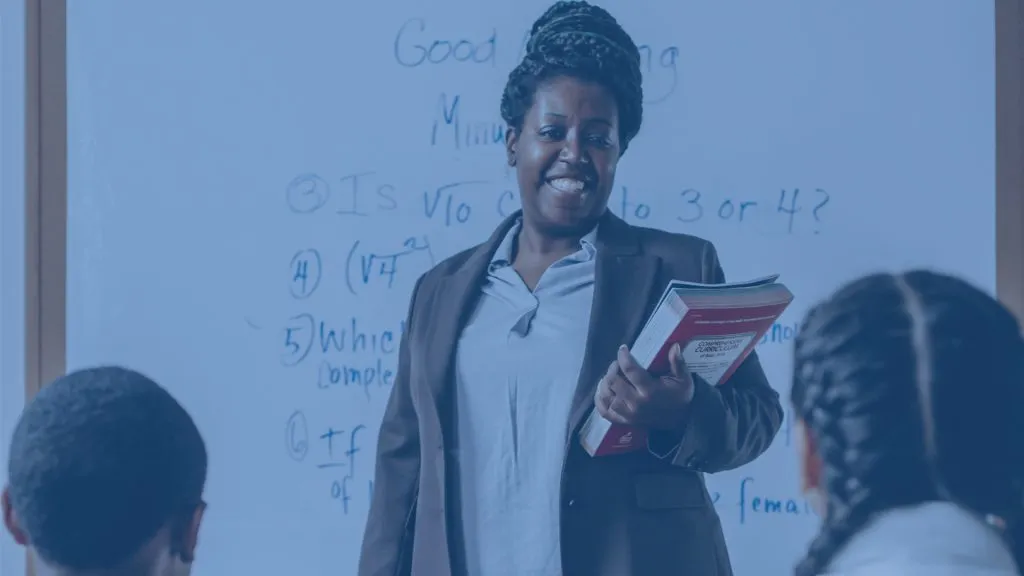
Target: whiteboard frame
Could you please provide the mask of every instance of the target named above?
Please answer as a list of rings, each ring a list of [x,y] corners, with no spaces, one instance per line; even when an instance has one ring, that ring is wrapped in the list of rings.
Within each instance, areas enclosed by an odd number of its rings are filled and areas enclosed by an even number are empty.
[[[28,402],[44,384],[65,373],[67,180],[66,0],[25,0],[25,56],[26,60],[25,97],[25,264],[25,398]],[[36,576],[31,557],[26,555],[26,574]]]
[[[25,192],[26,196],[25,397],[29,401],[42,385],[65,373],[66,359],[67,117],[66,46],[66,0],[26,0]],[[995,0],[996,115],[996,236],[998,297],[1024,321],[1024,82],[1024,0]],[[27,562],[27,576],[35,576],[30,558]]]
[[[1024,322],[1024,0],[996,0],[995,21],[996,93],[996,238],[997,260],[997,296]]]

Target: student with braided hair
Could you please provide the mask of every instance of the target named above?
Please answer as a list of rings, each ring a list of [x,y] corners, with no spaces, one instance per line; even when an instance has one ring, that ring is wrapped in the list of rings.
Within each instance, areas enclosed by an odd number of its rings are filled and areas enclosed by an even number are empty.
[[[618,163],[641,127],[643,95],[639,48],[606,10],[581,1],[555,3],[533,24],[524,59],[510,74],[499,108],[507,125],[506,160],[516,173],[522,209],[501,224],[490,239],[439,264],[416,282],[400,349],[398,371],[379,434],[373,497],[361,553],[359,576],[730,576],[732,572],[721,526],[702,474],[737,468],[767,450],[782,422],[781,404],[753,354],[723,386],[713,387],[690,374],[676,352],[672,374],[657,379],[638,365],[624,345],[633,342],[669,280],[725,281],[713,244],[696,237],[631,226],[606,210]],[[590,458],[579,445],[576,432],[594,408],[611,421],[648,428],[648,449],[620,455]]]
[[[801,461],[804,489],[824,520],[822,527],[796,571],[797,576],[1011,576],[1024,566],[1024,459],[1024,343],[1017,320],[999,302],[961,280],[925,270],[896,275],[877,274],[852,282],[809,312],[796,339],[792,399],[804,447]]]

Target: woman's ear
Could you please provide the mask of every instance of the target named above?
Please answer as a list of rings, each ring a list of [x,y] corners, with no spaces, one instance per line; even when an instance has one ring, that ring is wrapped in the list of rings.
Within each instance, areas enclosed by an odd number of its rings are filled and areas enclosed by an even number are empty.
[[[518,140],[518,133],[513,126],[507,126],[505,133],[506,147],[507,162],[510,167],[515,167],[516,163],[516,148]]]

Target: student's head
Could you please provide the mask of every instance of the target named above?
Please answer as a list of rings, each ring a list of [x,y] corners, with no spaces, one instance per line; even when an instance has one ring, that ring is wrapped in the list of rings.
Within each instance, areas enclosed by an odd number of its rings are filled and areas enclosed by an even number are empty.
[[[639,48],[606,10],[581,1],[562,1],[553,5],[533,24],[523,60],[510,74],[501,101],[501,114],[508,126],[506,137],[508,163],[516,169],[524,218],[539,230],[559,235],[572,235],[591,228],[605,211],[614,180],[617,163],[641,125],[643,92]]]
[[[817,503],[824,525],[797,571],[800,576],[815,574],[878,512],[933,501],[951,501],[996,525],[1006,523],[1002,531],[1021,566],[1024,552],[1021,533],[1024,509],[1024,422],[1019,413],[1024,403],[1024,344],[1016,318],[994,299],[957,278],[924,271],[895,275],[871,275],[847,285],[809,312],[796,339],[791,400],[801,428],[804,446],[802,468],[804,488]]]
[[[2,497],[5,524],[17,542],[29,548],[36,560],[38,574],[114,576],[176,576],[189,574],[204,506],[202,498],[207,468],[207,456],[203,440],[188,413],[159,385],[137,372],[115,367],[101,367],[72,373],[43,388],[26,407],[14,432],[9,456],[9,480]]]

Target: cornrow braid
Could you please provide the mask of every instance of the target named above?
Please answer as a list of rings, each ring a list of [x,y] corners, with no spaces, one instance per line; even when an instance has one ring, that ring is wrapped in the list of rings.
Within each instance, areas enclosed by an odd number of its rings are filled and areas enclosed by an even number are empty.
[[[901,466],[891,458],[879,457],[879,444],[886,441],[886,431],[878,427],[866,426],[850,414],[864,408],[864,404],[899,403],[909,412],[913,399],[908,386],[901,392],[880,374],[878,365],[849,363],[842,356],[849,343],[848,333],[863,329],[863,321],[852,306],[842,310],[813,310],[799,334],[840,334],[840,337],[798,337],[794,371],[796,379],[793,387],[794,405],[811,432],[824,467],[824,486],[827,496],[824,525],[795,571],[798,576],[813,576],[823,571],[838,551],[879,512],[898,502],[912,500],[905,495],[913,492],[909,487],[887,494],[884,490],[891,466]],[[851,380],[870,381],[881,380],[873,398],[857,398],[852,395],[861,391],[834,384]],[[889,309],[899,306],[892,297],[878,299],[878,304]],[[893,436],[905,439],[912,430],[905,426],[903,431],[891,430]],[[892,332],[893,340],[899,340],[899,332]],[[893,452],[907,453],[906,449]]]
[[[961,373],[985,362],[996,374],[1001,370],[1019,374],[1024,355],[1012,317],[992,299],[961,281],[928,272],[916,272],[901,276],[872,275],[847,285],[808,314],[795,343],[792,403],[814,439],[823,467],[823,482],[827,498],[823,527],[794,571],[799,576],[813,576],[826,570],[835,556],[878,512],[936,500],[950,500],[981,515],[995,511],[1015,519],[1021,516],[1010,510],[1013,493],[1019,495],[1020,465],[984,463],[977,448],[983,438],[998,437],[1012,444],[1005,447],[1010,454],[1021,454],[1019,441],[1008,440],[1014,432],[1024,432],[1009,411],[995,415],[999,424],[983,423],[984,415],[963,409],[964,404],[989,405],[991,398],[972,390],[972,398],[952,397],[969,376]],[[989,381],[1004,403],[1020,397],[1021,378]],[[957,448],[953,430],[962,434],[964,428],[987,428],[984,434],[971,436],[972,448]],[[980,361],[981,352],[962,348],[966,334],[986,334],[976,339],[978,347],[1001,350]]]
[[[612,92],[618,106],[621,149],[624,153],[629,143],[638,134],[642,121],[642,107],[643,97],[639,50],[629,35],[606,10],[583,1],[557,1],[533,24],[523,60],[510,74],[501,101],[501,115],[507,124],[516,130],[521,129],[524,118],[531,105],[537,88],[546,80],[563,75],[576,77],[600,84]]]
[[[927,347],[931,370],[930,389],[921,395],[930,397],[933,449],[931,464],[945,498],[974,513],[1001,531],[1014,556],[1018,569],[1024,569],[1024,425],[1016,413],[1024,401],[1024,342],[1017,319],[993,298],[958,279],[912,271],[902,277],[905,290],[915,295],[921,306],[920,315],[926,319],[931,337]],[[973,389],[964,395],[962,385],[969,382]],[[939,422],[955,422],[941,427]]]

